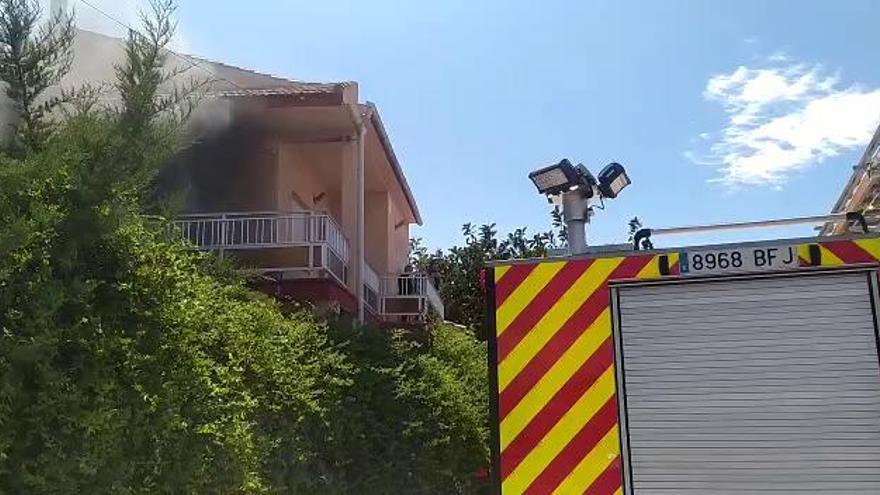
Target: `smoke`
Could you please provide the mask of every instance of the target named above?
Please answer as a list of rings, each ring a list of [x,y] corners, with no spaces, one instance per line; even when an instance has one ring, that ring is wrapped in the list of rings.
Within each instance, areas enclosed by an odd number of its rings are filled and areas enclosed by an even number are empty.
[[[139,30],[141,23],[141,12],[149,12],[149,0],[87,0],[87,4],[81,0],[66,0],[67,9],[75,13],[77,25],[80,28],[114,37],[123,38],[127,35],[127,28],[119,23]],[[170,48],[178,52],[191,53],[191,47],[182,24],[179,22],[177,33],[171,44]],[[54,0],[40,0],[44,12],[49,13]]]

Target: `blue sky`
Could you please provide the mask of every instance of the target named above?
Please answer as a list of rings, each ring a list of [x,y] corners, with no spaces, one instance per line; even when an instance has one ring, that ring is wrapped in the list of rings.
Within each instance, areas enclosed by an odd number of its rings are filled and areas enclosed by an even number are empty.
[[[181,43],[189,52],[236,65],[294,78],[323,81],[357,80],[363,97],[378,105],[422,211],[426,226],[413,230],[433,249],[460,242],[460,224],[496,222],[502,233],[523,225],[533,232],[549,228],[549,208],[525,176],[530,170],[566,157],[597,170],[612,160],[626,165],[635,183],[593,220],[590,243],[600,244],[626,241],[626,220],[636,215],[654,227],[770,218],[825,213],[832,206],[880,116],[880,66],[874,62],[880,3],[869,1],[675,1],[653,2],[595,1],[403,1],[181,0]],[[132,16],[135,0],[95,2],[121,16]],[[110,29],[84,5],[76,5],[84,25]],[[730,239],[714,237],[657,240],[662,245]],[[733,237],[745,239],[778,234],[748,232]],[[810,234],[807,228],[786,230],[784,234]]]

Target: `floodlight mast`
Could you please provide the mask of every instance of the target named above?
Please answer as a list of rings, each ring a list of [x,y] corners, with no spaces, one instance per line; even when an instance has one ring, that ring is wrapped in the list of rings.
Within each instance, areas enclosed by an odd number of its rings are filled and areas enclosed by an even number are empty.
[[[573,256],[587,253],[586,229],[589,219],[589,197],[582,190],[578,189],[562,193],[562,207],[563,219],[566,225],[567,241],[570,252]]]
[[[586,228],[590,220],[591,210],[589,203],[591,198],[595,196],[611,199],[616,198],[619,193],[631,183],[624,167],[618,163],[610,163],[600,173],[597,180],[583,164],[574,165],[566,158],[558,163],[534,171],[528,175],[540,193],[555,202],[553,198],[561,199],[563,218],[566,225],[568,243],[570,254],[578,255],[587,253]]]

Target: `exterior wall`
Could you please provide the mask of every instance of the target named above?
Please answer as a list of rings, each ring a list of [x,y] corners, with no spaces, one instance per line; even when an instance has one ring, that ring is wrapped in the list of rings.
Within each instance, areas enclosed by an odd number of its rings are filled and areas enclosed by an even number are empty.
[[[278,143],[279,157],[278,177],[276,186],[277,202],[280,211],[286,212],[304,210],[327,211],[339,222],[338,216],[333,214],[327,206],[331,202],[332,188],[322,180],[308,161],[301,152],[303,146],[309,145],[282,143]],[[316,202],[315,200],[323,193],[324,197]]]
[[[389,247],[391,243],[390,230],[394,228],[390,223],[390,217],[389,213],[390,201],[388,193],[384,192],[368,192],[365,201],[365,248],[367,261],[380,276],[390,272]]]
[[[388,238],[388,259],[389,273],[402,273],[408,263],[409,255],[409,224],[406,220],[398,205],[393,202],[389,202],[390,205],[389,212],[388,230],[387,234]]]
[[[349,240],[351,257],[351,273],[358,273],[359,269],[357,263],[360,258],[356,239],[357,227],[357,212],[358,186],[356,167],[357,143],[353,141],[343,145],[341,165],[341,185],[340,197],[341,215],[339,219],[344,233]],[[349,286],[352,291],[357,293],[358,275],[350,277]]]

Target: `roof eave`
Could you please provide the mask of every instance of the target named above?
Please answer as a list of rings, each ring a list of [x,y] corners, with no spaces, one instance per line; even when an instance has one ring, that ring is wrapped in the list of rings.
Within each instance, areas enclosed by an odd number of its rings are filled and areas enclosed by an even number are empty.
[[[375,104],[367,101],[366,105],[370,110],[370,119],[376,131],[396,178],[400,184],[417,225],[422,226],[423,221],[412,191],[408,183],[391,144],[390,140]]]

